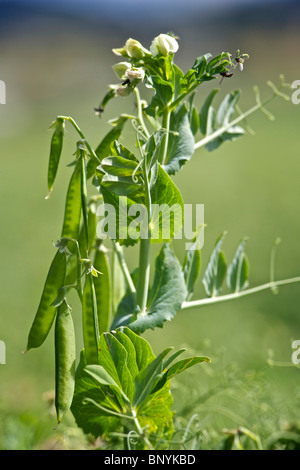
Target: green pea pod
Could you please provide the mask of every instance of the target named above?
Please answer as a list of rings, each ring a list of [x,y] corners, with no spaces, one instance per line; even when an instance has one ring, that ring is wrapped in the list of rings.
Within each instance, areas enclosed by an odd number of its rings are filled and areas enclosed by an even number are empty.
[[[108,331],[110,317],[111,303],[111,282],[109,264],[108,259],[107,252],[106,248],[101,244],[95,255],[93,266],[102,273],[97,277],[94,278],[94,283],[96,296],[99,330],[100,334]]]
[[[60,288],[64,286],[66,271],[66,257],[65,253],[57,252],[52,262],[47,276],[42,295],[38,309],[28,337],[27,351],[33,348],[38,348],[46,339],[56,315],[56,310],[52,304],[56,298]]]
[[[69,184],[66,200],[63,227],[61,237],[71,238],[78,239],[80,229],[81,213],[81,176],[80,169],[77,164],[75,168]]]
[[[59,118],[53,123],[52,127],[54,127],[54,131],[51,142],[50,151],[49,163],[48,170],[48,185],[49,195],[52,190],[54,182],[56,177],[58,167],[61,155],[63,142],[64,132],[64,119]]]
[[[83,325],[83,337],[84,341],[85,353],[87,364],[98,364],[98,354],[99,332],[97,312],[97,306],[96,297],[92,274],[86,275],[86,278],[83,293],[82,307]]]
[[[72,403],[75,384],[75,363],[76,359],[75,340],[75,335],[72,317],[70,310],[65,302],[58,308],[55,329],[55,404],[58,423],[60,423],[63,416],[70,408]]]

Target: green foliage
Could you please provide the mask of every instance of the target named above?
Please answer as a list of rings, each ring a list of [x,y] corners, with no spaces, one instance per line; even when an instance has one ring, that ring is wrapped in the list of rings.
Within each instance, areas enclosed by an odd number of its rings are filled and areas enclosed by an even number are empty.
[[[77,423],[86,433],[90,433],[96,436],[104,436],[111,432],[122,432],[124,426],[129,434],[133,432],[138,438],[137,448],[161,448],[157,443],[172,426],[172,398],[169,391],[169,379],[183,371],[192,365],[208,360],[208,358],[195,357],[181,361],[166,369],[177,355],[173,355],[167,367],[163,360],[172,348],[167,349],[155,358],[149,343],[134,333],[128,328],[124,327],[101,335],[99,363],[95,365],[86,365],[84,350],[81,355],[81,361],[76,374],[76,385],[72,409]]]
[[[136,115],[122,114],[110,122],[113,127],[94,150],[72,117],[59,116],[53,125],[48,174],[48,191],[52,191],[61,156],[65,123],[70,123],[78,135],[73,172],[67,192],[61,240],[56,243],[58,251],[51,265],[38,310],[29,335],[27,349],[38,347],[44,342],[59,310],[56,326],[56,407],[59,422],[72,403],[75,341],[70,306],[67,299],[70,289],[76,289],[81,307],[84,348],[76,374],[72,411],[78,424],[85,432],[100,436],[118,433],[129,438],[134,433],[138,438],[137,448],[167,448],[173,432],[172,397],[170,393],[170,379],[194,365],[209,359],[204,356],[188,358],[171,365],[183,349],[164,360],[171,348],[167,348],[155,358],[149,344],[138,335],[149,329],[161,328],[181,309],[234,298],[268,288],[275,289],[276,281],[247,290],[250,265],[245,254],[245,239],[241,240],[229,268],[222,248],[226,232],[218,238],[202,278],[208,299],[191,300],[201,267],[201,254],[199,244],[199,228],[182,264],[174,253],[171,242],[184,226],[184,202],[180,191],[172,179],[192,157],[196,149],[203,147],[210,151],[243,135],[246,131],[238,125],[246,116],[259,109],[267,113],[257,91],[255,107],[241,114],[238,107],[240,93],[237,89],[226,94],[217,108],[213,104],[219,88],[211,91],[198,110],[195,101],[196,89],[208,81],[232,75],[232,70],[249,58],[248,54],[239,54],[232,62],[230,53],[224,52],[214,57],[210,54],[200,55],[185,74],[174,62],[174,55],[178,48],[176,37],[162,34],[153,40],[149,51],[134,39],[129,39],[123,48],[114,49],[114,53],[129,62],[114,65],[121,83],[110,86],[97,112],[102,113],[111,100],[136,94]],[[97,232],[97,210],[100,206],[109,212],[104,223],[114,225],[115,235],[106,240]],[[124,248],[138,243],[140,247],[139,263],[133,274],[128,271]],[[120,142],[127,121],[131,123],[136,139],[136,148],[132,151]],[[151,285],[151,242],[163,244],[155,261],[153,281]],[[139,87],[143,83],[152,93],[148,104],[140,98]],[[240,434],[230,433],[223,445],[233,449]],[[282,81],[280,89],[269,83],[274,96],[286,97],[280,90],[286,85]],[[220,296],[226,276],[231,295]],[[283,284],[298,282],[299,278],[276,282]],[[107,244],[112,252],[110,270]],[[90,186],[97,194],[89,196]],[[203,134],[197,143],[197,133]]]

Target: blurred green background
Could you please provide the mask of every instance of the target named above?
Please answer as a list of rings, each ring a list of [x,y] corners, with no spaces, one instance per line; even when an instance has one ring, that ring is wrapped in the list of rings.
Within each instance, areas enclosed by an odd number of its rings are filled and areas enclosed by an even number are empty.
[[[123,111],[134,112],[134,102],[132,98],[115,100],[100,119],[94,115],[93,107],[99,104],[110,83],[117,82],[111,67],[117,60],[110,49],[122,46],[128,37],[135,37],[148,48],[154,36],[171,30],[180,36],[180,48],[175,61],[184,71],[190,67],[197,56],[209,52],[215,54],[228,50],[234,54],[237,48],[251,55],[242,74],[237,72],[231,80],[223,80],[218,101],[231,89],[240,89],[242,93],[240,105],[244,111],[255,103],[252,85],[260,85],[262,98],[271,94],[265,82],[270,79],[276,83],[281,72],[289,83],[300,78],[299,5],[295,2],[248,2],[242,7],[233,2],[213,2],[214,9],[208,9],[208,2],[186,2],[186,11],[180,3],[152,2],[151,11],[133,1],[123,2],[120,12],[116,1],[110,7],[104,2],[98,2],[98,9],[77,10],[77,2],[61,2],[64,8],[37,5],[33,2],[0,2],[0,79],[5,81],[7,89],[7,105],[0,105],[0,142],[1,160],[0,183],[1,238],[0,303],[0,339],[6,342],[7,365],[0,365],[0,448],[42,447],[45,439],[54,437],[55,418],[50,415],[43,395],[54,388],[54,359],[52,334],[39,350],[23,355],[30,326],[34,317],[53,251],[52,242],[58,239],[63,216],[63,207],[70,171],[66,166],[72,159],[77,136],[67,127],[62,163],[51,199],[46,200],[46,178],[51,132],[47,129],[58,114],[70,115],[77,121],[92,145],[96,146],[109,129],[107,121]],[[300,226],[299,207],[300,199],[299,128],[300,107],[277,98],[268,108],[277,118],[272,123],[260,111],[248,119],[256,134],[222,146],[212,154],[200,149],[174,180],[182,191],[185,203],[203,203],[205,207],[205,242],[202,259],[204,268],[217,237],[224,230],[229,231],[224,247],[229,262],[241,237],[248,235],[247,253],[250,260],[250,286],[269,281],[270,253],[274,239],[279,236],[282,240],[276,259],[276,279],[300,275]],[[236,367],[237,381],[251,373],[251,385],[248,391],[234,385],[230,393],[219,393],[205,410],[202,425],[214,430],[242,425],[257,426],[263,415],[271,419],[270,429],[274,431],[285,421],[299,423],[300,415],[297,409],[300,393],[300,377],[298,368],[271,368],[266,364],[270,349],[277,361],[291,363],[291,340],[300,338],[299,310],[300,296],[299,284],[280,288],[277,297],[268,291],[228,303],[180,312],[164,329],[146,333],[156,353],[170,345],[178,348],[183,345],[214,360],[187,378],[179,379],[174,391],[175,404],[178,410],[195,395],[201,396],[217,384],[228,382],[227,371]],[[210,90],[219,84],[215,82],[201,86],[195,100],[199,107]],[[138,262],[137,249],[129,249],[127,254],[129,266],[134,269]],[[79,334],[80,351],[80,316],[74,299],[74,318]],[[194,299],[205,294],[199,279]],[[176,242],[176,250],[181,261],[184,255],[183,245]],[[134,131],[128,126],[126,130],[129,141],[133,143]],[[259,393],[251,388],[256,379],[260,384]],[[248,395],[250,388],[253,395],[250,404]],[[73,424],[70,415],[66,424]],[[258,402],[266,406],[257,409]],[[230,415],[238,409],[238,416]],[[39,428],[44,418],[46,425]]]

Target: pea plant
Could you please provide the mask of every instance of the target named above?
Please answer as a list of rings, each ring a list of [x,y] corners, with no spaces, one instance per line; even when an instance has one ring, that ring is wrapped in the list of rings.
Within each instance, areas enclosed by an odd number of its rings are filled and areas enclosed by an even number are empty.
[[[128,39],[124,47],[112,51],[122,59],[113,68],[118,78],[118,85],[112,85],[95,111],[100,117],[111,100],[135,96],[136,114],[123,114],[110,121],[111,128],[95,150],[72,117],[60,116],[54,121],[48,172],[49,197],[54,185],[62,151],[65,125],[70,124],[79,136],[73,160],[69,165],[72,172],[67,192],[61,236],[55,245],[56,252],[50,267],[38,309],[29,334],[27,350],[42,346],[55,322],[55,378],[57,419],[59,424],[65,412],[71,410],[78,425],[87,433],[103,437],[116,436],[126,449],[168,449],[173,431],[172,396],[170,392],[170,380],[193,365],[210,361],[207,357],[197,356],[176,360],[184,349],[172,353],[170,346],[155,357],[150,345],[141,335],[149,328],[163,327],[180,310],[233,299],[277,286],[300,281],[300,277],[277,281],[273,277],[264,285],[248,288],[249,262],[245,252],[246,238],[241,241],[228,267],[222,247],[226,234],[222,233],[216,243],[202,278],[207,297],[192,301],[194,286],[200,275],[201,260],[200,239],[202,226],[193,227],[194,234],[182,264],[172,248],[172,240],[184,224],[184,212],[171,210],[174,206],[183,210],[182,195],[172,178],[192,157],[195,151],[203,147],[210,152],[223,144],[241,137],[247,128],[246,117],[260,109],[270,117],[265,105],[276,97],[290,99],[282,90],[287,86],[282,76],[278,87],[269,82],[272,94],[266,101],[261,102],[259,90],[255,88],[256,104],[243,113],[238,106],[240,95],[239,90],[228,92],[217,109],[212,103],[220,87],[213,89],[204,100],[199,111],[194,103],[197,88],[214,79],[221,82],[242,71],[249,55],[238,51],[233,57],[228,51],[213,57],[209,53],[199,57],[185,74],[173,61],[178,48],[177,38],[171,34],[161,34],[152,41],[150,51],[135,39]],[[71,288],[77,292],[82,314],[82,333],[84,346],[77,369],[73,313],[68,299]],[[135,270],[130,272],[126,260],[126,247],[139,244],[139,261]],[[120,141],[127,123],[134,130],[135,144],[132,151]],[[152,242],[162,244],[155,261],[154,276],[150,276]],[[150,98],[148,102],[140,97],[139,85],[144,85]],[[220,295],[225,282],[230,292]],[[166,235],[163,225],[167,219],[169,231]],[[105,216],[100,225],[98,214]]]

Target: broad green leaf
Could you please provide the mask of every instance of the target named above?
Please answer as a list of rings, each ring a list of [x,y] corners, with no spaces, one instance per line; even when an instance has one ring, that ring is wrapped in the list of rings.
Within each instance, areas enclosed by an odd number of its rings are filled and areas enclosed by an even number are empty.
[[[149,343],[145,339],[138,335],[133,332],[129,327],[123,327],[118,330],[123,332],[131,341],[135,349],[136,357],[136,364],[139,371],[143,370],[146,367],[156,358]]]
[[[185,104],[183,104],[175,110],[171,115],[170,126],[170,131],[167,155],[164,166],[165,171],[169,174],[174,174],[179,171],[186,161],[190,160],[194,152],[194,146],[195,142],[193,133],[191,129],[189,118],[189,112]]]
[[[77,425],[87,434],[91,433],[96,437],[116,430],[120,424],[120,420],[116,417],[109,415],[91,403],[82,404],[88,397],[104,407],[115,412],[121,412],[122,410],[117,397],[110,386],[102,385],[96,382],[94,378],[87,374],[85,369],[86,363],[84,351],[82,351],[79,365],[76,371],[74,396],[71,410],[75,418]]]
[[[127,361],[126,361],[128,369],[132,379],[134,380],[137,375],[138,375],[139,371],[138,367],[137,366],[136,353],[134,345],[129,337],[124,332],[119,329],[116,331],[112,331],[111,334],[122,344],[125,349],[127,353]]]
[[[151,116],[155,117],[157,112],[157,108],[161,109],[167,106],[171,100],[173,95],[173,87],[171,83],[167,81],[156,75],[148,77],[145,83],[147,87],[154,88],[155,92],[152,98],[148,107],[144,108],[144,111]]]
[[[186,298],[187,293],[185,283],[180,264],[169,244],[164,244],[159,254],[156,259],[155,270],[155,275],[152,287],[149,296],[147,310],[147,314],[137,315],[137,319],[130,323],[129,327],[134,331],[143,332],[148,328],[163,327],[164,322],[172,319],[181,307],[182,303]]]
[[[129,161],[132,162],[138,163],[138,160],[132,152],[121,144],[116,140],[111,144],[111,153],[113,156],[117,156]]]
[[[249,264],[248,259],[244,252],[246,242],[248,238],[244,238],[240,243],[237,249],[232,262],[231,263],[228,268],[227,277],[227,284],[230,289],[234,292],[239,292],[248,286],[249,268]]]
[[[155,242],[169,241],[180,231],[183,225],[183,201],[180,192],[170,177],[160,164],[158,163],[158,167],[155,182],[152,186],[151,191],[151,208],[152,212],[150,225],[151,229],[151,240]]]
[[[169,383],[166,383],[165,386],[155,393],[148,396],[141,404],[138,408],[137,416],[140,424],[142,427],[146,427],[149,433],[153,433],[155,437],[153,441],[156,450],[169,449],[169,440],[171,439],[173,432],[173,413],[172,411],[173,399],[169,389]]]
[[[91,377],[97,382],[102,385],[114,386],[119,388],[121,392],[121,390],[119,386],[115,381],[102,366],[98,365],[87,365],[84,370]]]
[[[99,362],[119,385],[128,398],[131,400],[134,393],[134,385],[133,380],[127,365],[127,360],[128,354],[124,346],[110,333],[105,333],[100,337],[99,350]]]
[[[126,294],[123,298],[119,304],[117,308],[116,313],[111,326],[111,330],[128,325],[129,323],[133,321],[134,317],[134,313],[136,308],[136,299],[134,294]]]
[[[121,402],[123,399],[126,404],[130,403],[129,399],[120,387],[115,381],[102,366],[98,365],[87,365],[84,370],[89,376],[97,382],[100,386],[105,385],[109,386],[118,396]]]
[[[203,135],[207,135],[207,129],[208,113],[211,106],[211,104],[216,94],[218,93],[219,89],[215,89],[210,92],[210,93],[206,99],[202,107],[199,115],[200,123],[200,130]]]
[[[131,176],[137,167],[137,163],[133,161],[125,159],[125,158],[117,156],[110,156],[103,159],[101,163],[103,170],[111,175],[118,176]],[[142,173],[139,169],[137,174]]]
[[[227,232],[223,232],[217,240],[209,261],[205,272],[203,278],[203,283],[208,297],[212,297],[218,295],[225,277],[226,276],[227,266],[224,253],[221,250]]]
[[[139,183],[135,182],[131,176],[116,176],[105,174],[101,181],[101,186],[113,193],[119,196],[126,196],[130,194],[140,192],[144,189],[140,179]]]
[[[102,161],[102,159],[110,155],[111,151],[111,144],[120,137],[124,126],[128,118],[123,116],[118,122],[118,124],[111,129],[105,136],[102,140],[98,147],[96,148],[95,152],[98,158]],[[97,167],[100,163],[95,158],[91,157],[88,163],[87,168],[87,178],[94,176]]]
[[[156,384],[160,378],[160,374],[162,373],[162,367],[163,361],[166,355],[170,352],[172,348],[167,348],[136,376],[135,381],[135,392],[133,400],[133,406],[137,406],[143,402],[148,395],[150,395]]]
[[[136,227],[134,223],[136,216],[127,214],[130,209],[137,202],[126,196],[119,196],[113,193],[102,186],[101,191],[104,201],[104,203],[107,207],[107,215],[105,218],[103,223],[109,224],[113,232],[111,238],[123,245],[127,246],[134,245],[139,239],[139,233],[136,237]],[[108,231],[103,227],[106,233]]]

